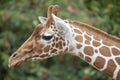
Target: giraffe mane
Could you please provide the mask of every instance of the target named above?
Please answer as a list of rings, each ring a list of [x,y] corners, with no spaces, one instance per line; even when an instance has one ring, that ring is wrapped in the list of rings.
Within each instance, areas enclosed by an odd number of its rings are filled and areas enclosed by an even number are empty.
[[[119,38],[115,36],[113,36],[103,31],[92,26],[85,23],[79,22],[80,21],[70,20],[64,20],[67,22],[72,25],[76,26],[82,30],[83,31],[87,31],[85,32],[92,34],[90,35],[100,36],[96,38],[102,39],[101,38],[108,42],[113,43],[117,46],[120,47],[120,44],[117,43],[120,43],[120,38]]]

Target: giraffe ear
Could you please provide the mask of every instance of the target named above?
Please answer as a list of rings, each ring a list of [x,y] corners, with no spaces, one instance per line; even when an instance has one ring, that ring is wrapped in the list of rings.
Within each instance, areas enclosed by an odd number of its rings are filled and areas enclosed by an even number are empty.
[[[38,17],[39,21],[43,24],[47,24],[46,23],[47,18],[45,17],[40,16]]]
[[[67,27],[69,27],[67,23],[63,22],[65,21],[61,19],[53,14],[52,15],[53,19],[55,23],[55,25],[57,29],[60,33],[60,34],[65,35],[69,34],[69,28]]]

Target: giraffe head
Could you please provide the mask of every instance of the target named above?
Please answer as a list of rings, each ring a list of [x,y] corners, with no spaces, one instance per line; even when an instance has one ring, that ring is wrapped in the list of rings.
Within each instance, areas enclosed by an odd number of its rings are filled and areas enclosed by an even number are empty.
[[[24,42],[20,48],[11,55],[9,59],[9,63],[8,66],[11,67],[17,67],[23,64],[24,62],[32,60],[41,60],[57,55],[62,53],[68,51],[68,44],[69,42],[67,37],[69,37],[69,29],[67,23],[63,20],[59,18],[56,16],[59,9],[58,6],[50,6],[48,9],[48,18],[43,17],[39,17],[39,19],[41,23],[42,24],[38,24],[34,30],[31,36]]]

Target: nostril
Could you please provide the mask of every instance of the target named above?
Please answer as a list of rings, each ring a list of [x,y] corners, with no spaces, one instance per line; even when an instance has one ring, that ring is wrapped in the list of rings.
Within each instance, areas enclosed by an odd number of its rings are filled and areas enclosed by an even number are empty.
[[[17,55],[17,53],[14,53],[12,56],[14,59]]]

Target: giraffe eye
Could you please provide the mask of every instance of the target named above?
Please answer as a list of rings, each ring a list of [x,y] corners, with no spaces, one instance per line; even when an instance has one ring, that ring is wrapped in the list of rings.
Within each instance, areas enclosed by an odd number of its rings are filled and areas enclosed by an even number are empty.
[[[43,34],[42,37],[42,39],[47,40],[51,40],[53,36],[54,35],[48,34]]]

